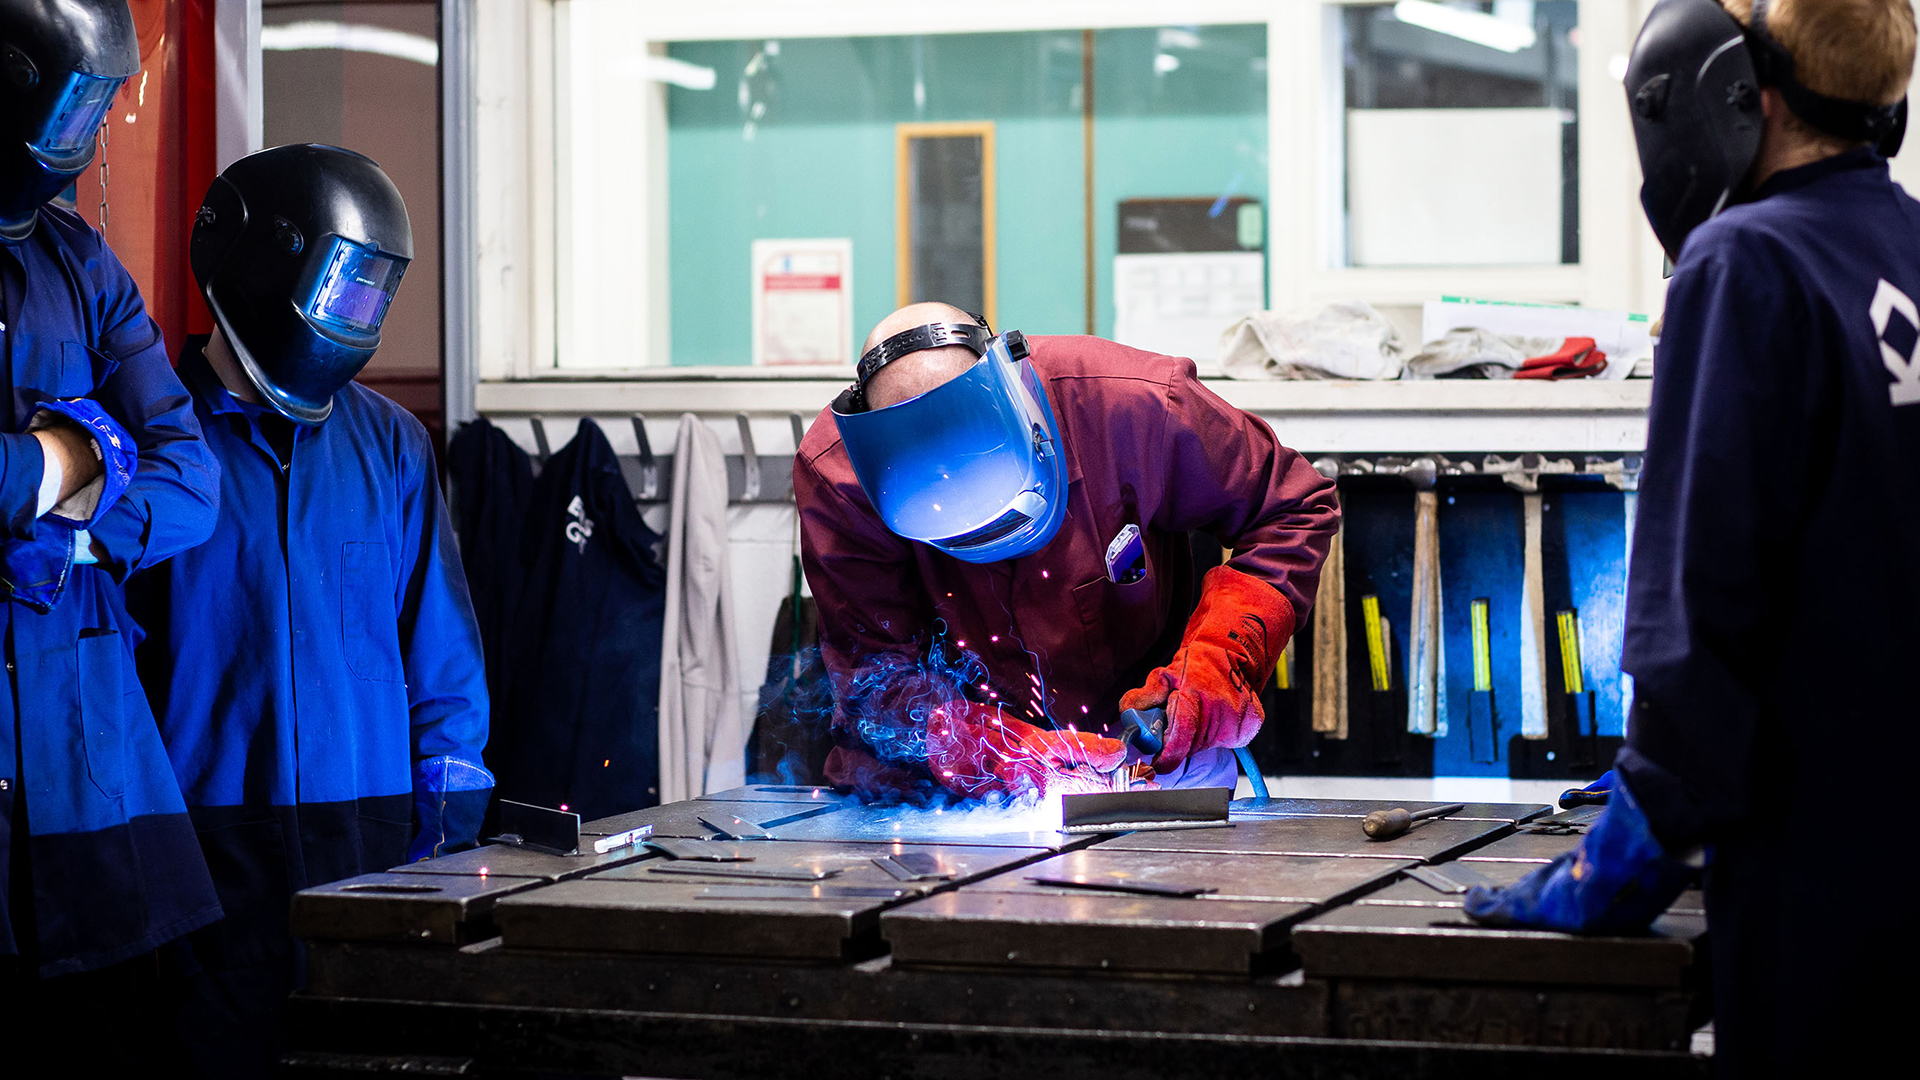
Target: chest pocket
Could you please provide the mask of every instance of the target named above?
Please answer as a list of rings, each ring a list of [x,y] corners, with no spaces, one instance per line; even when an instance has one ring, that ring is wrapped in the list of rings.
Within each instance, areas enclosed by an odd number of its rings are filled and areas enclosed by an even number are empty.
[[[381,682],[404,682],[398,639],[398,621],[394,598],[393,572],[384,542],[348,541],[342,545],[341,586],[341,619],[343,652],[348,669],[359,679]]]
[[[76,341],[22,331],[10,350],[16,366],[13,382],[18,422],[24,423],[28,411],[39,402],[54,399],[88,397],[119,367],[118,362],[103,352]]]

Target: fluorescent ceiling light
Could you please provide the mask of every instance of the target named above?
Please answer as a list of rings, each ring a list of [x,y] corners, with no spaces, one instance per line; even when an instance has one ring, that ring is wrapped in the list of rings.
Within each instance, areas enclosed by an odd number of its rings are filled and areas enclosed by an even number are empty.
[[[1401,21],[1507,53],[1513,53],[1534,46],[1538,36],[1532,27],[1509,22],[1483,12],[1446,6],[1429,0],[1400,0],[1394,7],[1394,16]]]
[[[426,36],[375,26],[316,20],[261,27],[260,42],[263,51],[343,50],[388,56],[437,67],[439,56],[438,42]]]
[[[665,56],[648,55],[641,61],[640,74],[645,78],[692,90],[712,90],[717,83],[716,69]]]

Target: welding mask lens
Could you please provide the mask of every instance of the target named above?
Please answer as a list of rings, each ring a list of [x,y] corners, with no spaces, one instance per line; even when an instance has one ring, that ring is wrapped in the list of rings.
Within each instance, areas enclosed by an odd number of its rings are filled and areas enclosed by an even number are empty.
[[[74,71],[69,76],[66,84],[37,135],[29,139],[29,147],[42,159],[67,159],[90,145],[125,78],[102,77]]]
[[[845,409],[846,399],[835,404],[834,417],[854,470],[872,506],[892,532],[940,549],[963,561],[984,563],[1022,556],[1044,546],[1057,530],[1064,513],[1066,489],[1064,461],[1056,423],[1032,363],[1011,356],[1005,337],[996,337],[969,371],[918,397],[870,412]]]
[[[305,311],[312,321],[348,334],[362,336],[377,334],[408,261],[383,253],[376,247],[336,238]]]

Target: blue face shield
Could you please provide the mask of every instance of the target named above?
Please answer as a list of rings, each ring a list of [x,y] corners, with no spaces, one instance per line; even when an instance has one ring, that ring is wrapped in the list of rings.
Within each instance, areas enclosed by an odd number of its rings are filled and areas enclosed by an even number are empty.
[[[58,173],[71,173],[85,167],[91,161],[94,138],[125,79],[104,77],[72,71],[41,126],[28,140],[28,148],[44,166]]]
[[[308,296],[301,309],[308,322],[358,345],[361,338],[375,339],[409,260],[387,254],[373,245],[364,245],[333,236],[331,246],[323,258],[314,260],[309,269],[310,283],[304,291]]]
[[[1024,337],[1016,331],[988,340],[983,356],[964,374],[920,396],[875,411],[860,410],[858,392],[850,391],[833,404],[834,419],[862,488],[885,524],[898,535],[931,545],[965,562],[986,563],[1019,557],[1040,549],[1054,537],[1064,517],[1067,485],[1064,452],[1055,418],[1028,356]]]

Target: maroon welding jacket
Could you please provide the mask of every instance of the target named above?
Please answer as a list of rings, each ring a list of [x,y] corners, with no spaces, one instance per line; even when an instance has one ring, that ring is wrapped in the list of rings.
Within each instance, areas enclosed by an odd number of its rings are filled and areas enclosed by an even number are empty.
[[[1030,337],[1031,361],[1042,379],[1067,451],[1068,507],[1058,534],[1036,554],[992,564],[970,564],[889,531],[859,486],[829,409],[823,410],[804,438],[793,470],[805,572],[819,607],[823,658],[835,692],[835,747],[825,769],[834,784],[869,791],[928,788],[925,768],[902,763],[904,739],[878,754],[844,708],[854,675],[887,652],[918,662],[937,633],[981,658],[990,688],[970,695],[1004,705],[1013,716],[1045,726],[1039,704],[1057,724],[1111,731],[1120,698],[1177,647],[1194,588],[1187,532],[1209,533],[1232,551],[1231,567],[1271,583],[1293,607],[1297,624],[1309,610],[1339,514],[1334,485],[1276,439],[1267,423],[1228,404],[1200,383],[1193,363],[1086,336]],[[1148,577],[1128,586],[1108,580],[1104,558],[1109,541],[1129,522],[1140,525],[1148,556]]]

